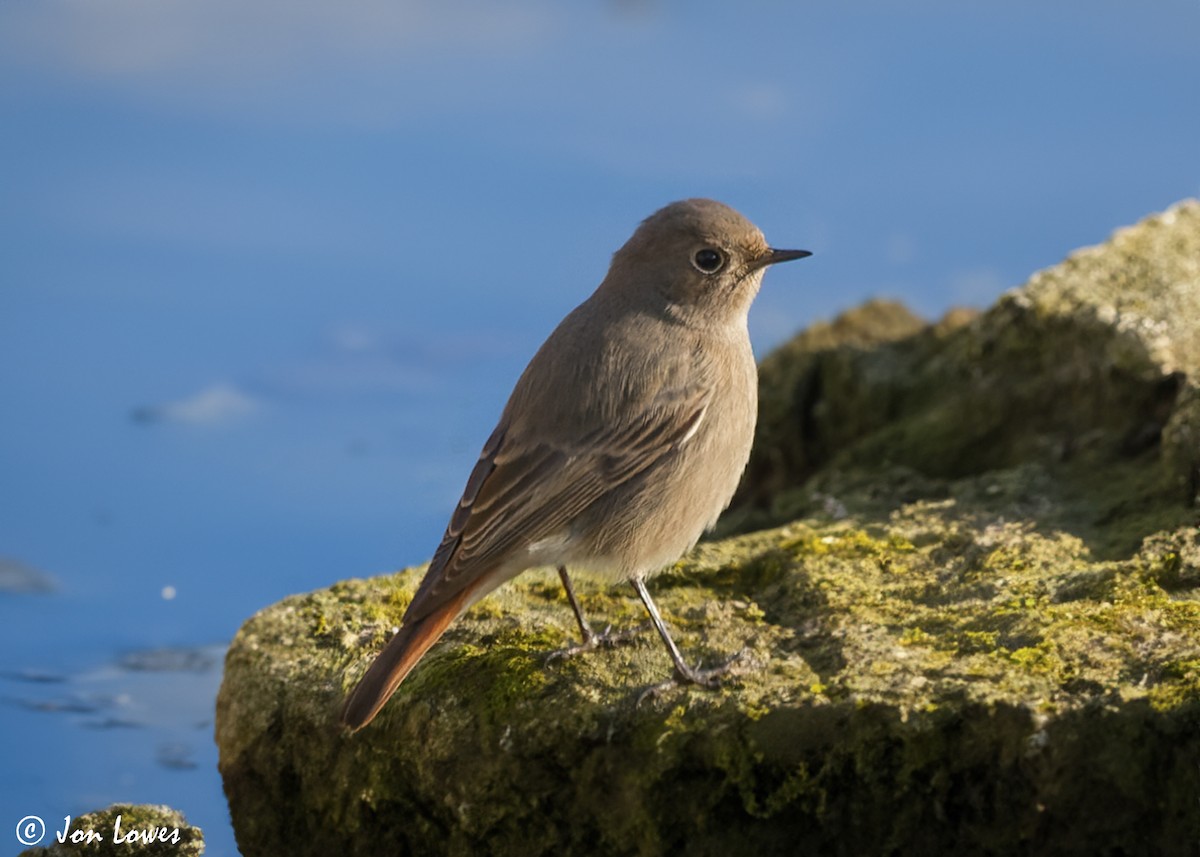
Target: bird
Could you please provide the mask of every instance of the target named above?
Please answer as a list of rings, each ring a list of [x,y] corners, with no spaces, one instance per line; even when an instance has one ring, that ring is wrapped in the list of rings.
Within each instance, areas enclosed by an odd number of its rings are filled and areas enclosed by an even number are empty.
[[[748,333],[748,314],[767,266],[812,255],[809,251],[772,249],[759,229],[731,207],[710,199],[694,198],[670,203],[645,219],[612,258],[607,274],[593,293],[561,321],[523,371],[477,461],[426,572],[396,631],[346,698],[339,720],[351,732],[368,725],[423,656],[463,611],[526,569],[556,566],[580,630],[583,650],[605,640],[587,624],[568,575],[569,566],[634,586],[674,664],[672,680],[717,687],[722,669],[702,670],[685,662],[644,583],[692,548],[730,503],[750,454],[757,414],[757,370]]]

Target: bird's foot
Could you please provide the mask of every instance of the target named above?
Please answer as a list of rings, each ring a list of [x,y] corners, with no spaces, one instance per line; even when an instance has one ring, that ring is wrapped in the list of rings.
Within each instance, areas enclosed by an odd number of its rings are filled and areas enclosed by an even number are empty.
[[[612,648],[632,642],[651,625],[647,622],[619,631],[614,631],[610,625],[603,632],[597,633],[589,628],[585,631],[582,642],[551,652],[547,658],[547,663],[593,651],[600,648]]]
[[[648,698],[655,698],[669,689],[687,684],[693,684],[708,689],[716,689],[721,687],[725,678],[739,671],[738,667],[746,658],[750,650],[744,647],[724,663],[715,667],[704,669],[688,666],[684,661],[677,662],[671,678],[645,689],[637,698],[636,704],[639,705]]]

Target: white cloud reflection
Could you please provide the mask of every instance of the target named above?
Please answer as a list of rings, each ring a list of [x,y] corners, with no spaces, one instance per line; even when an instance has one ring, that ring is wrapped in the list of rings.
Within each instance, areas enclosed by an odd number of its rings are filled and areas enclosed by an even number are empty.
[[[259,410],[262,405],[254,398],[231,384],[219,383],[207,387],[189,396],[165,403],[138,408],[133,414],[135,421],[146,423],[169,422],[197,425],[216,425],[229,423],[248,416]]]

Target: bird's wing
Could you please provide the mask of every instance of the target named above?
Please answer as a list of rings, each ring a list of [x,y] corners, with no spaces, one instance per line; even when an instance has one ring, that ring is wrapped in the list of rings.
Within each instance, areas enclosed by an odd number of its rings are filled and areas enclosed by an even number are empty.
[[[710,397],[705,389],[662,390],[639,415],[616,428],[603,425],[570,441],[559,441],[513,427],[504,417],[486,444],[440,545],[399,629],[348,696],[340,718],[349,729],[357,731],[372,720],[405,677],[486,582],[486,576],[514,553],[566,526],[573,518],[607,492],[651,468],[674,449],[687,442],[703,422]]]
[[[619,426],[603,426],[570,441],[556,441],[545,438],[523,438],[502,419],[484,447],[428,571],[405,616],[405,622],[422,618],[466,589],[518,550],[559,531],[602,495],[648,469],[692,436],[704,418],[710,397],[708,389],[694,387],[663,392],[637,416]]]

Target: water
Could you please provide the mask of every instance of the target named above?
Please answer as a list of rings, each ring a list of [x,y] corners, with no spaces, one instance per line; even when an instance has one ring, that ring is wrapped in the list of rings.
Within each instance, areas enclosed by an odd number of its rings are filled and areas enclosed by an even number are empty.
[[[21,737],[7,754],[4,805],[20,818],[33,813],[49,821],[122,801],[168,803],[206,830],[210,854],[235,853],[217,776],[212,717],[225,645],[247,615],[289,593],[327,585],[340,578],[381,573],[427,556],[465,474],[515,373],[513,356],[500,347],[429,358],[441,345],[417,340],[368,342],[367,330],[339,327],[300,359],[291,382],[247,370],[243,380],[205,387],[177,401],[143,406],[137,388],[148,383],[132,361],[125,373],[82,354],[105,354],[104,342],[123,333],[95,322],[88,326],[95,342],[72,340],[81,355],[70,376],[29,385],[5,429],[15,441],[5,469],[19,491],[5,500],[6,550],[22,558],[37,557],[38,567],[18,566],[11,575],[54,590],[0,595],[0,619],[8,643],[0,660],[0,719],[7,734]],[[113,377],[116,388],[97,393],[71,380],[84,371]],[[411,351],[439,369],[416,372],[404,355]],[[48,319],[30,328],[43,332],[53,324]]]

